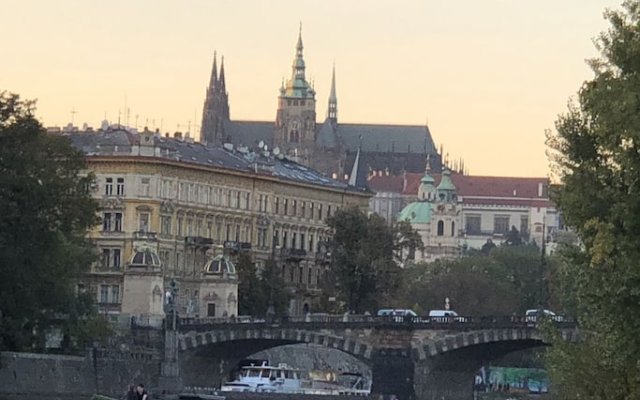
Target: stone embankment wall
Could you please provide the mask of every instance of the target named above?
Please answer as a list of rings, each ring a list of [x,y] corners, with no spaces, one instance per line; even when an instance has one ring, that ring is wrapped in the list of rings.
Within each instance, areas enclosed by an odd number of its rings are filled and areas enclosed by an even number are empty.
[[[142,383],[151,388],[157,387],[160,373],[160,359],[155,352],[144,353],[125,351],[103,351],[95,349],[84,357],[74,356],[6,352],[0,353],[0,400],[44,399],[49,400],[86,399],[96,393],[117,397],[121,397],[128,384]]]

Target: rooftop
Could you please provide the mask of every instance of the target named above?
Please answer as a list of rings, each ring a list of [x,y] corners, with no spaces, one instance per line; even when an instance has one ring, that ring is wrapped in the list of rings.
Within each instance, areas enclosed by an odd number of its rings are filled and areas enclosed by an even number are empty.
[[[120,156],[124,157],[139,156],[151,157],[228,170],[263,176],[270,176],[279,180],[321,186],[333,189],[363,192],[363,190],[332,179],[315,170],[290,160],[282,154],[275,154],[269,149],[242,147],[237,147],[231,144],[226,144],[222,147],[214,146],[207,146],[189,139],[163,137],[149,132],[139,134],[125,129],[108,129],[88,132],[67,132],[62,134],[69,138],[74,146],[89,156]],[[141,144],[141,137],[151,137],[153,143]]]

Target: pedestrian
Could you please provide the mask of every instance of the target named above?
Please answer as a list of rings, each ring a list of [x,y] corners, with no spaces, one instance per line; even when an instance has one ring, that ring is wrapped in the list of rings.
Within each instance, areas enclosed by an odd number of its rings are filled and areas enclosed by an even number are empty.
[[[141,383],[137,386],[136,390],[137,394],[137,400],[149,400],[148,392],[146,390],[143,384]]]
[[[128,387],[124,397],[123,398],[123,399],[128,400],[137,400],[138,398],[135,386],[131,384],[132,385],[128,385]]]

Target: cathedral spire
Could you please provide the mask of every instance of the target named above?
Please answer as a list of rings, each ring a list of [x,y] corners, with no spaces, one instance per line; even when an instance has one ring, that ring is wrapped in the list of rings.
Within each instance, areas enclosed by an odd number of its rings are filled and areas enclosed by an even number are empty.
[[[212,71],[210,79],[209,89],[213,89],[213,88],[217,87],[218,78],[216,77],[218,76],[217,69],[217,52],[214,51],[214,57]]]
[[[220,73],[219,77],[220,91],[224,93],[226,92],[225,74],[224,69],[224,56],[222,56],[221,59],[221,64]]]
[[[332,77],[330,93],[328,103],[327,118],[333,120],[334,123],[337,122],[337,97],[336,93],[335,74],[335,64],[334,64],[332,73]]]

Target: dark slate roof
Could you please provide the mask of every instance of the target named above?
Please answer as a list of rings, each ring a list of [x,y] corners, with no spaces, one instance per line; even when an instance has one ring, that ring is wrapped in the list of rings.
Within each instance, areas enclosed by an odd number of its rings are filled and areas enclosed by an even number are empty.
[[[171,138],[154,136],[154,146],[160,151],[155,153],[155,157],[188,163],[197,164],[255,174],[271,176],[281,180],[317,185],[338,189],[345,189],[362,192],[364,190],[351,187],[345,183],[334,180],[313,169],[294,162],[282,156],[276,157],[272,155],[258,154],[248,149],[241,151],[237,148],[232,149],[214,146],[206,146],[202,144]],[[135,156],[134,147],[140,144],[140,138],[138,134],[118,129],[114,130],[87,132],[76,132],[64,134],[71,140],[73,145],[89,156],[103,155],[116,156]]]
[[[322,148],[335,148],[337,145],[337,140],[333,122],[327,118],[320,128],[317,132],[316,137],[316,145]]]
[[[361,141],[363,152],[381,152],[433,154],[436,153],[435,147],[428,126],[408,125],[388,125],[366,124],[348,124],[338,123],[338,135],[342,140],[348,151],[356,151]]]
[[[230,142],[236,146],[242,145],[252,147],[257,147],[257,144],[262,141],[272,147],[275,126],[273,121],[224,121],[224,129],[226,137],[225,140],[230,140]]]

